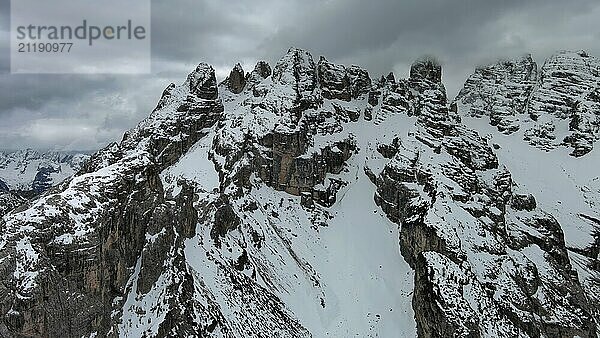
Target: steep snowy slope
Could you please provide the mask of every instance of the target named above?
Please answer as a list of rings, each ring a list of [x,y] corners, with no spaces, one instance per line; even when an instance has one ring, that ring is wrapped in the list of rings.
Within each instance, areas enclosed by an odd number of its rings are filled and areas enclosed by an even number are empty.
[[[0,267],[5,273],[0,284],[1,334],[6,336],[121,337],[309,337],[596,337],[595,305],[586,292],[597,272],[578,277],[571,263],[579,259],[565,227],[551,215],[553,205],[538,203],[536,185],[522,186],[519,168],[511,175],[513,157],[496,154],[486,140],[460,122],[459,114],[449,108],[438,62],[426,58],[413,63],[408,79],[395,80],[393,74],[374,82],[363,68],[333,64],[322,57],[316,62],[307,51],[293,48],[272,68],[262,61],[247,75],[239,64],[219,86],[212,67],[201,63],[181,85],[169,84],[152,114],[117,142],[91,156],[77,175],[23,208],[7,215],[1,220]]]
[[[535,195],[537,205],[553,214],[562,226],[569,255],[590,300],[594,304],[596,318],[600,317],[600,266],[599,262],[600,246],[600,214],[597,209],[600,203],[600,154],[594,146],[597,141],[600,122],[600,107],[594,93],[598,86],[598,60],[584,52],[561,52],[549,58],[545,63],[535,85],[530,84],[536,79],[536,66],[529,56],[513,61],[505,61],[478,69],[468,80],[456,100],[464,123],[487,137],[495,145],[499,160],[507,166],[521,187]],[[526,98],[511,114],[502,115],[500,119],[518,119],[517,128],[508,132],[497,124],[497,129],[488,124],[480,116],[489,115],[492,126],[498,114],[487,106],[478,113],[483,102],[494,102],[505,101],[509,97]],[[563,144],[572,145],[576,149],[570,153],[567,149],[554,147],[564,139]],[[513,94],[502,91],[507,85],[516,88]],[[531,133],[535,130],[542,130],[546,125],[548,133]],[[535,146],[527,148],[525,141]]]
[[[575,158],[571,157],[566,149],[556,149],[548,152],[532,147],[524,147],[522,143],[522,132],[518,132],[513,135],[504,135],[480,119],[467,117],[462,120],[467,125],[478,130],[489,137],[490,142],[499,146],[496,152],[501,162],[508,167],[521,188],[531,192],[536,198],[537,205],[553,214],[562,226],[570,258],[589,297],[595,304],[597,317],[600,301],[600,271],[598,263],[600,248],[600,198],[600,156],[596,148],[583,157]]]

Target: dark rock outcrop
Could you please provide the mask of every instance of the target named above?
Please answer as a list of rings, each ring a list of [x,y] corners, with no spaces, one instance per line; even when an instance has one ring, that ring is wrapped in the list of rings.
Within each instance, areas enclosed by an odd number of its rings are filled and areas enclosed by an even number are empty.
[[[327,99],[336,99],[345,101],[349,101],[369,92],[371,85],[371,81],[368,72],[354,65],[347,68],[342,65],[336,65],[329,62],[325,57],[321,56],[318,65],[318,74],[319,82],[322,92],[323,97]]]
[[[244,89],[246,84],[246,78],[244,74],[244,71],[241,65],[237,63],[230,73],[225,82],[227,87],[232,93],[237,94],[241,93]]]
[[[433,83],[441,83],[442,75],[442,68],[439,62],[435,58],[431,57],[423,57],[415,62],[411,65],[410,74],[410,80],[416,83],[424,80]]]
[[[265,79],[271,76],[272,71],[270,66],[267,62],[263,61],[258,61],[254,68],[251,72],[246,75],[246,85],[248,88],[252,88]],[[259,94],[254,96],[260,96]]]
[[[10,189],[6,183],[2,180],[0,178],[0,191],[3,192],[8,192]]]
[[[489,116],[490,124],[496,126],[501,133],[510,134],[517,131],[520,127],[518,116],[526,113],[527,100],[532,92],[537,80],[537,65],[529,54],[520,58],[502,61],[488,66],[477,68],[465,83],[455,101],[468,109],[465,113],[474,116]]]
[[[211,66],[204,64],[199,64],[193,73],[189,73],[187,82],[189,83],[190,93],[194,95],[198,98],[208,100],[214,100],[218,98],[218,93],[215,73]]]
[[[9,212],[15,209],[19,206],[25,203],[25,199],[15,194],[8,191],[0,191],[0,219]]]

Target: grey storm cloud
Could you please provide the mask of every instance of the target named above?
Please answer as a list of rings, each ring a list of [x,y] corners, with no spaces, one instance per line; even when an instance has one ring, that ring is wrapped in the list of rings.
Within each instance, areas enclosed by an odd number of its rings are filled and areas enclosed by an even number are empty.
[[[200,61],[213,64],[221,81],[236,62],[240,62],[248,71],[260,58],[273,64],[291,46],[307,49],[316,57],[323,55],[334,62],[359,65],[369,70],[372,78],[393,71],[399,76],[406,76],[411,62],[422,54],[434,55],[444,64],[444,81],[452,98],[476,66],[531,52],[539,63],[555,51],[565,49],[583,49],[600,57],[600,4],[595,0],[564,1],[560,0],[501,1],[419,0],[383,0],[377,1],[343,0],[265,0],[247,1],[189,0],[161,1],[152,1],[152,75],[8,75],[8,10],[0,6],[0,142],[0,148],[80,148],[93,149],[120,138],[121,134],[148,114],[154,106],[163,88],[170,82],[181,82],[189,71]]]

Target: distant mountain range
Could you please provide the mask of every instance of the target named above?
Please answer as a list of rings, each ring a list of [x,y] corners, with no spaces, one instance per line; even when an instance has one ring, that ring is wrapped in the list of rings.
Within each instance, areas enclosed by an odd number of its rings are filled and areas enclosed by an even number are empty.
[[[42,152],[31,149],[11,151],[0,151],[0,190],[5,191],[15,191],[24,193],[29,195],[42,193],[50,187],[73,175],[90,156],[89,154],[78,152],[60,152],[52,151]]]
[[[8,210],[13,209],[20,205],[25,201],[39,195],[53,186],[70,177],[79,170],[81,166],[90,156],[89,154],[78,152],[37,151],[32,149],[26,149],[14,151],[0,151],[0,216],[4,215]]]

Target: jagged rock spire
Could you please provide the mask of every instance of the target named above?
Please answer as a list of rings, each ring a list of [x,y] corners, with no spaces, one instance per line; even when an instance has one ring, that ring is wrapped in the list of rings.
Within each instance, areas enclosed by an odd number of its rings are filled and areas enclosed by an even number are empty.
[[[270,66],[267,62],[260,60],[262,61],[258,61],[254,68],[253,73],[257,74],[258,75],[262,78],[264,79],[270,76],[271,76],[272,71]]]
[[[232,93],[237,94],[241,93],[243,91],[246,84],[246,80],[243,69],[240,63],[237,63],[231,71],[227,79],[225,80],[227,87]]]
[[[330,62],[323,56],[321,56],[318,63],[318,74],[319,82],[322,92],[323,97],[327,99],[337,99],[347,101],[349,101],[351,97],[349,79],[346,73],[346,68],[342,65],[337,65]]]
[[[410,74],[410,79],[417,82],[424,80],[428,81],[432,83],[441,83],[442,72],[442,68],[440,62],[436,59],[430,56],[426,56],[418,59],[411,65]]]
[[[466,109],[465,113],[474,116],[489,116],[491,124],[497,126],[498,130],[506,134],[516,132],[521,127],[516,115],[525,113],[527,101],[534,87],[537,77],[537,66],[530,54],[518,58],[500,61],[493,64],[477,68],[474,73],[470,76],[454,101],[458,105],[462,105]]]
[[[296,48],[290,48],[286,54],[278,61],[273,70],[272,76],[273,82],[281,84],[296,84],[299,92],[305,92],[314,90],[316,87],[316,66],[312,56],[308,51]]]
[[[205,63],[200,63],[193,72],[188,75],[188,81],[191,93],[201,98],[209,100],[215,100],[218,96],[218,92],[215,71],[213,67]]]

